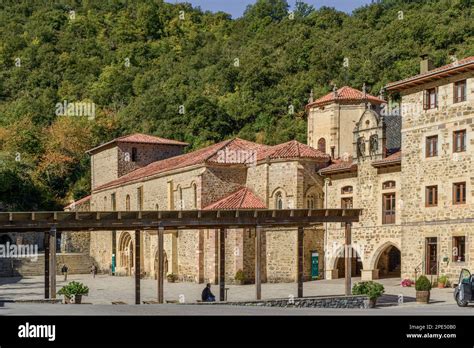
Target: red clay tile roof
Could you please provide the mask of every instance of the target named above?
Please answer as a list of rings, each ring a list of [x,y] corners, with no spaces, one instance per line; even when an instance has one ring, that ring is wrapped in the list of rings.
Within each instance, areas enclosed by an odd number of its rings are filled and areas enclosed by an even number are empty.
[[[237,191],[211,204],[204,208],[204,210],[220,210],[231,209],[229,210],[238,209],[265,209],[266,207],[263,201],[257,196],[247,187],[243,187]]]
[[[138,133],[134,134],[128,135],[120,137],[106,143],[100,145],[85,152],[90,153],[95,152],[101,148],[110,144],[117,143],[131,143],[154,144],[160,144],[169,145],[186,146],[190,144],[170,139]]]
[[[240,151],[246,151],[250,154],[253,149],[257,152],[268,147],[263,145],[237,138],[234,138],[185,154],[154,162],[142,168],[137,169],[119,178],[98,187],[94,190],[99,190],[113,187],[130,182],[146,178],[172,170],[210,162],[227,164],[230,163],[222,160],[222,153],[229,152],[237,153]],[[243,162],[229,162],[231,163],[241,163]]]
[[[368,94],[364,97],[364,93],[363,92],[348,86],[345,86],[337,90],[337,95],[336,97],[333,91],[313,102],[306,105],[306,109],[315,106],[321,106],[333,103],[334,102],[362,102],[366,100],[371,103],[376,104],[382,104],[387,102],[382,99]]]
[[[259,152],[257,159],[262,160],[267,158],[272,159],[302,158],[306,158],[317,159],[325,161],[330,161],[330,156],[322,152],[307,145],[301,143],[295,140],[293,140],[288,142],[270,147],[267,149]]]
[[[350,172],[357,171],[357,164],[354,164],[351,159],[347,161],[336,159],[337,160],[333,160],[333,164],[329,165],[329,166],[320,170],[319,173],[323,175],[338,173],[345,172]]]
[[[68,209],[74,207],[72,206],[77,206],[86,202],[90,201],[91,197],[91,195],[89,195],[71,203],[65,207],[64,208],[64,209]]]
[[[471,56],[450,64],[439,67],[428,71],[424,73],[420,74],[398,81],[387,84],[386,89],[389,91],[396,91],[405,89],[437,79],[449,76],[454,72],[457,73],[462,73],[462,72],[474,69],[474,56]]]
[[[372,166],[376,167],[380,167],[389,165],[400,164],[401,162],[401,151],[398,151],[393,154],[382,159],[377,161],[372,162]]]

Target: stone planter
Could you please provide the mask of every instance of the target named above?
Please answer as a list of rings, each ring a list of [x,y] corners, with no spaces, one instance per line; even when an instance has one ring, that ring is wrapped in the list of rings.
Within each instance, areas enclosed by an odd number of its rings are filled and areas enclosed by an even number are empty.
[[[369,304],[368,308],[375,308],[376,306],[377,298],[373,299],[369,299]]]
[[[428,304],[430,299],[430,291],[416,291],[416,301],[417,303]]]

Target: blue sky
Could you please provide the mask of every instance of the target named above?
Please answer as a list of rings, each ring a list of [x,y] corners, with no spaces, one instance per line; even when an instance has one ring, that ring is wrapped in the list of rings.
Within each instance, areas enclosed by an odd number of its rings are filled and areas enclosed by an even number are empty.
[[[233,18],[240,17],[243,13],[248,4],[253,4],[257,0],[185,0],[187,1],[179,0],[164,0],[169,3],[182,2],[186,2],[190,3],[194,6],[199,6],[203,10],[209,10],[214,12],[219,11],[223,11],[231,14]],[[336,9],[350,13],[352,10],[361,6],[372,2],[372,0],[304,0],[304,2],[312,5],[316,8],[323,6],[328,6],[336,8]],[[296,1],[297,0],[287,0],[292,9]]]

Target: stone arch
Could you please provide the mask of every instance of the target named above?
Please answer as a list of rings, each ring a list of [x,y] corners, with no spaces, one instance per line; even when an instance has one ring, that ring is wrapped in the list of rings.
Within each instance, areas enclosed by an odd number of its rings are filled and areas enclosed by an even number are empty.
[[[376,272],[378,277],[384,277],[389,276],[398,277],[400,276],[401,256],[401,250],[400,246],[396,243],[392,241],[386,241],[377,248],[374,252],[371,259],[368,265],[370,270],[379,270]]]
[[[272,192],[271,197],[273,200],[273,205],[274,209],[285,209],[286,206],[287,208],[288,203],[286,198],[287,196],[286,192],[283,188],[279,187]]]
[[[120,269],[123,272],[127,275],[132,275],[132,270],[134,266],[134,244],[131,237],[130,233],[126,232],[122,232],[120,236],[118,246],[119,246],[118,251],[118,258],[117,262]]]
[[[329,275],[329,279],[343,278],[345,273],[345,245],[341,245],[335,249],[328,262],[328,270],[332,271],[332,275]],[[361,256],[357,251],[357,248],[355,248],[353,243],[352,256],[351,277],[358,277],[362,275],[363,265],[363,260]]]
[[[313,186],[308,187],[304,195],[304,206],[309,209],[317,209],[322,208],[323,204],[322,205],[323,201],[321,198],[321,193],[316,185],[311,185]],[[309,203],[312,199],[313,203],[312,208]]]

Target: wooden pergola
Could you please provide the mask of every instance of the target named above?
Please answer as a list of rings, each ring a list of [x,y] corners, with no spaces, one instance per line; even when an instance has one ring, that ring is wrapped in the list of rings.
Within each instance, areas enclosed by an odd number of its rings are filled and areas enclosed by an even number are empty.
[[[163,234],[182,229],[219,229],[219,299],[224,302],[225,294],[225,229],[246,228],[256,228],[255,274],[256,300],[261,299],[261,258],[262,232],[264,228],[287,227],[297,228],[297,297],[303,297],[303,248],[304,228],[321,223],[330,222],[345,223],[345,255],[349,255],[351,244],[351,224],[359,221],[360,209],[303,209],[271,210],[263,209],[261,210],[215,210],[203,211],[199,210],[173,211],[120,211],[66,212],[62,211],[48,212],[0,212],[0,233],[15,232],[35,232],[44,234],[45,256],[45,298],[56,298],[56,231],[72,232],[77,231],[88,231],[93,232],[123,230],[135,230],[135,290],[136,304],[141,304],[140,295],[140,232],[150,230],[157,231],[158,244],[157,303],[163,303],[164,296],[164,282],[163,269],[164,265],[163,242]],[[345,257],[345,295],[351,295],[351,257]],[[279,231],[267,231],[265,233],[278,233]]]

